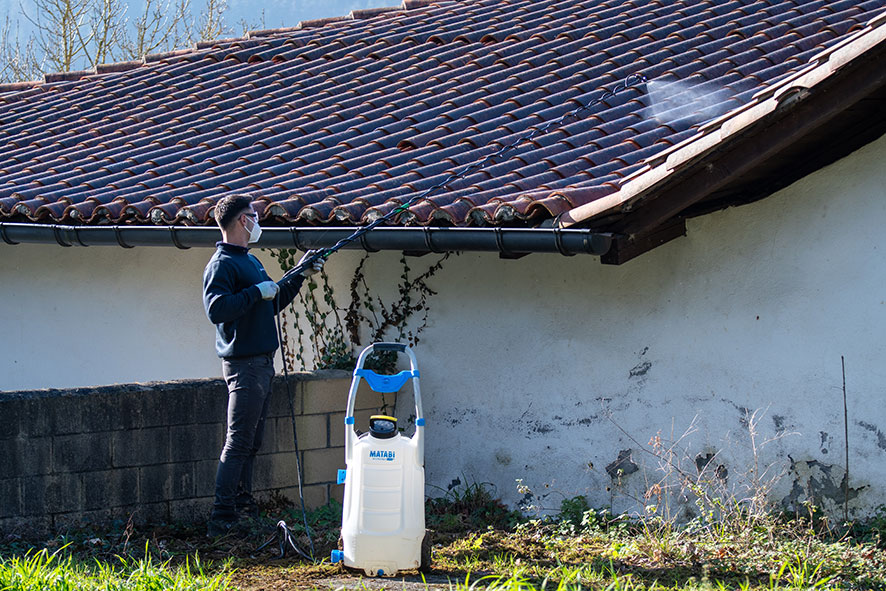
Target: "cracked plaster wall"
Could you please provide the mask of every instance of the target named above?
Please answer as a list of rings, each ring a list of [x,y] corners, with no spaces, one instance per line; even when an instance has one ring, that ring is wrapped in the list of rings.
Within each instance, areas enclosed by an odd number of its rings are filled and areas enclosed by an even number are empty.
[[[746,435],[747,412],[766,409],[758,427],[760,439],[784,436],[763,447],[761,461],[785,472],[772,496],[791,507],[809,495],[830,496],[829,508],[840,508],[843,477],[843,412],[840,355],[846,355],[851,460],[850,509],[863,514],[883,502],[874,492],[886,485],[886,410],[879,400],[886,383],[886,232],[886,139],[881,139],[758,203],[690,220],[687,235],[622,266],[609,268],[586,256],[533,255],[511,262],[490,254],[467,253],[449,260],[430,283],[439,293],[430,302],[429,324],[417,349],[427,417],[427,494],[439,495],[456,479],[491,483],[505,501],[556,509],[562,498],[585,494],[592,506],[612,505],[613,511],[636,510],[648,500],[640,498],[661,475],[655,459],[643,451],[657,435],[666,440],[695,424],[682,458],[692,470],[702,464],[729,486],[739,487],[752,459]],[[221,370],[213,352],[213,333],[200,304],[200,275],[211,250],[89,248],[63,249],[52,246],[0,246],[0,295],[3,299],[0,389],[79,386],[135,381],[218,376]],[[397,253],[376,253],[367,266],[369,285],[389,300],[401,272]],[[337,292],[344,295],[359,253],[342,252],[328,263]],[[433,255],[409,261],[417,272],[435,260]],[[261,254],[271,275],[280,276],[273,260]],[[517,478],[532,490],[531,499],[517,489]]]
[[[662,475],[658,460],[643,451],[658,433],[664,441],[679,435],[695,421],[695,432],[685,439],[680,459],[692,474],[702,466],[713,481],[744,497],[754,459],[746,429],[748,414],[760,408],[757,439],[760,480],[775,483],[771,497],[791,509],[810,496],[829,511],[842,514],[845,474],[841,355],[846,359],[850,450],[849,507],[852,514],[864,515],[883,502],[876,492],[886,486],[886,408],[880,401],[886,385],[886,172],[886,139],[881,139],[758,203],[690,220],[687,235],[622,266],[607,267],[590,258],[534,255],[515,261],[501,261],[493,255],[465,254],[449,262],[433,281],[440,294],[431,304],[431,323],[419,349],[428,422],[428,482],[444,489],[455,476],[493,484],[506,501],[557,509],[562,498],[586,494],[592,506],[611,505],[615,511],[638,509],[650,500],[640,498]],[[517,490],[516,478],[533,491],[533,500]]]

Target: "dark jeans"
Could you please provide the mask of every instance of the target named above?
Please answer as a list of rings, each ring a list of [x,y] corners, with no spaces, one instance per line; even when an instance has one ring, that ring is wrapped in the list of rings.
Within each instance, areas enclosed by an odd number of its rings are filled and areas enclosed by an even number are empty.
[[[211,519],[237,519],[237,510],[254,504],[252,493],[254,460],[263,440],[265,420],[270,400],[271,382],[274,375],[273,353],[251,357],[223,359],[223,374],[228,387],[227,428],[226,440],[220,458],[217,470],[215,500]]]

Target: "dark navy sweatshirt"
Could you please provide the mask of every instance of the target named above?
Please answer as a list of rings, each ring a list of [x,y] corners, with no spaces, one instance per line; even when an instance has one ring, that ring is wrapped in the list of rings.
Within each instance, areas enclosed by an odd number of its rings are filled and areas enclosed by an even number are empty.
[[[218,356],[224,358],[251,356],[275,351],[279,344],[276,332],[275,316],[279,309],[289,306],[305,279],[300,275],[295,275],[281,284],[277,299],[263,300],[257,284],[271,279],[256,257],[249,253],[247,248],[219,241],[216,251],[206,266],[203,278],[203,298],[205,310],[210,321],[216,325],[216,348]]]

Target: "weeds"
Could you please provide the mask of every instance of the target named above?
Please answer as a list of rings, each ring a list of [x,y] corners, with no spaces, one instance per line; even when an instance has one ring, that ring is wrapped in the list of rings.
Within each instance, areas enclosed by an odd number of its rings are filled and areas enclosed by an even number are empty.
[[[98,561],[84,562],[77,560],[63,548],[51,554],[45,549],[7,558],[0,557],[0,589],[7,591],[69,591],[112,590],[145,591],[163,589],[173,589],[177,591],[222,591],[230,588],[230,577],[225,566],[216,574],[210,574],[197,555],[174,568],[169,561],[157,563],[147,550],[143,559],[133,561],[120,557],[112,563]]]
[[[636,591],[778,591],[790,589],[850,589],[886,591],[886,551],[882,549],[886,525],[886,506],[867,524],[855,524],[847,531],[837,533],[817,507],[808,502],[799,516],[773,513],[765,498],[781,471],[756,457],[747,477],[727,487],[724,460],[716,453],[691,456],[683,443],[692,426],[683,435],[666,440],[657,433],[646,450],[668,477],[647,482],[646,493],[637,497],[644,511],[614,516],[608,508],[591,508],[586,497],[564,495],[557,514],[531,520],[504,505],[489,484],[465,478],[426,503],[426,523],[432,531],[434,572],[449,579],[448,591],[576,591],[580,589]],[[268,533],[255,533],[260,539],[210,545],[192,530],[169,527],[146,534],[129,522],[120,533],[74,532],[29,550],[21,539],[0,541],[0,560],[0,590],[62,589],[228,589],[242,583],[245,589],[274,588],[314,589],[324,587],[317,580],[342,573],[326,562],[278,565],[252,551]],[[342,507],[334,501],[309,513],[308,523],[320,556],[336,545]],[[292,523],[295,534],[305,536],[300,516],[283,498],[271,497],[263,508]],[[682,523],[669,508],[675,494],[685,494],[694,500],[698,516]],[[757,456],[767,440],[757,438],[758,413],[748,413],[749,449]],[[204,566],[196,556],[222,557],[232,555],[236,560],[219,568]],[[113,552],[135,547],[148,538],[143,556],[115,558]],[[520,494],[532,496],[528,486],[518,480]]]
[[[488,527],[511,528],[522,520],[522,516],[519,512],[508,509],[491,491],[490,484],[468,481],[463,484],[458,484],[446,491],[444,495],[434,498],[428,498],[426,502],[426,520],[428,527],[442,533],[453,533],[474,530]]]

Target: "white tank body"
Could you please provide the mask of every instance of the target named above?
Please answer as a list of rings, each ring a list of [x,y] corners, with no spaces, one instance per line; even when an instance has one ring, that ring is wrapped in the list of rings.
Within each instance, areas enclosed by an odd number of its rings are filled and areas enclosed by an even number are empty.
[[[394,576],[398,571],[418,568],[421,560],[421,544],[425,534],[423,454],[419,448],[421,444],[420,437],[406,437],[398,433],[391,438],[381,439],[365,434],[353,440],[353,448],[347,463],[342,525],[343,559],[345,566],[361,569],[369,576]]]

